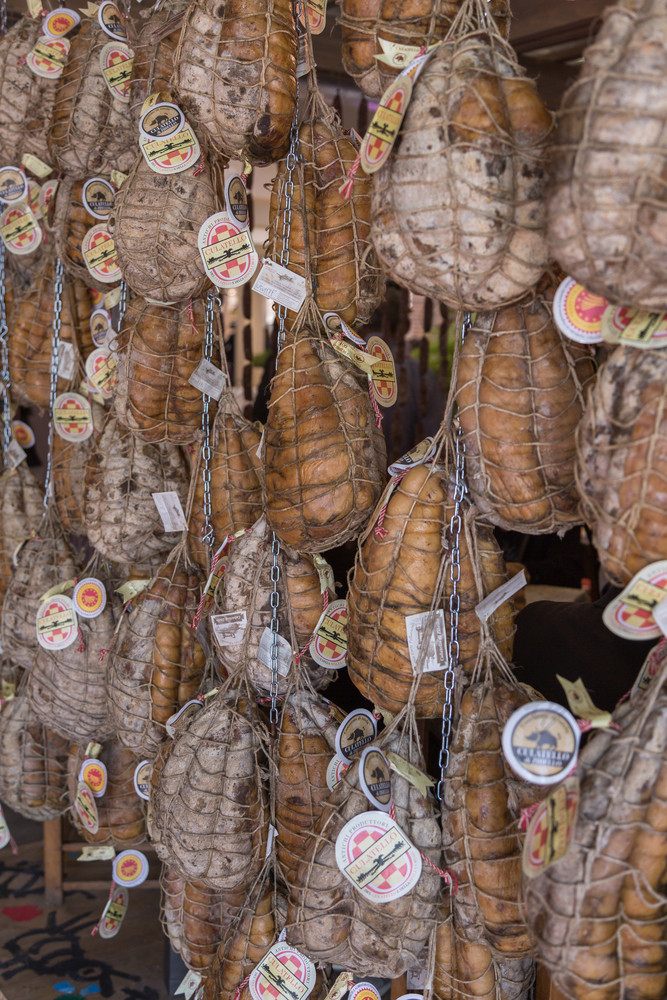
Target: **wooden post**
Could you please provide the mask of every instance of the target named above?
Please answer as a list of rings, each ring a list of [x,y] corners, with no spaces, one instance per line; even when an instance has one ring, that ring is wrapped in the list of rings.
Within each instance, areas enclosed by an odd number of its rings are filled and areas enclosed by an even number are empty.
[[[407,992],[407,974],[405,973],[395,979],[391,979],[390,996],[390,1000],[397,1000]]]
[[[567,1000],[566,995],[554,985],[548,972],[542,965],[538,963],[535,996],[535,1000]]]
[[[57,818],[43,823],[44,853],[45,903],[49,908],[58,908],[63,904],[62,848],[61,819]]]

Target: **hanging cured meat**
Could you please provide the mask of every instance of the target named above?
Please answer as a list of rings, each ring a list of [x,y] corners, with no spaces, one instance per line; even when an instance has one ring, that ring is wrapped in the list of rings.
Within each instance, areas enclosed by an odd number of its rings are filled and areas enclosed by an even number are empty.
[[[242,892],[224,893],[210,888],[199,882],[186,880],[168,866],[163,865],[160,881],[161,893],[161,919],[163,928],[173,951],[180,955],[188,968],[194,971],[206,972],[214,960],[220,943],[227,929],[242,906],[245,897]]]
[[[26,63],[26,58],[42,34],[42,20],[24,16],[18,19],[0,40],[0,161],[4,164],[19,165],[24,154],[35,155],[48,164],[47,129],[55,95],[56,83],[34,73]]]
[[[134,127],[138,128],[144,102],[151,94],[169,91],[174,70],[174,57],[180,36],[187,0],[170,0],[156,9],[134,11],[130,26],[130,41],[134,54],[130,91],[130,113]]]
[[[97,757],[106,768],[107,785],[102,797],[96,800],[99,823],[98,833],[92,834],[81,822],[75,809],[71,811],[72,820],[78,832],[89,844],[111,844],[118,850],[144,843],[146,839],[145,801],[137,795],[134,782],[134,774],[139,760],[130,752],[115,741],[105,743]],[[86,745],[71,747],[68,764],[68,789],[70,804],[74,802],[83,761],[90,758]]]
[[[0,715],[0,801],[28,819],[43,822],[58,818],[68,807],[66,791],[68,741],[47,728],[34,717],[24,692],[20,690],[18,694],[5,705]]]
[[[53,435],[53,448],[51,464],[53,480],[54,500],[60,521],[65,532],[83,536],[87,535],[88,525],[85,518],[84,501],[84,488],[86,467],[95,444],[95,438],[102,430],[105,415],[104,406],[91,398],[90,403],[94,429],[94,434],[84,441],[75,441],[67,440],[57,433]]]
[[[92,215],[83,199],[83,188],[89,178],[82,180],[66,175],[59,181],[54,203],[52,228],[56,252],[63,264],[63,268],[68,274],[89,286],[93,285],[103,291],[108,291],[109,285],[97,281],[86,266],[82,249],[82,242],[89,229],[101,222],[100,218]]]
[[[21,545],[38,531],[44,511],[42,488],[24,461],[0,483],[0,596],[4,597],[14,565],[14,558],[18,553]]]

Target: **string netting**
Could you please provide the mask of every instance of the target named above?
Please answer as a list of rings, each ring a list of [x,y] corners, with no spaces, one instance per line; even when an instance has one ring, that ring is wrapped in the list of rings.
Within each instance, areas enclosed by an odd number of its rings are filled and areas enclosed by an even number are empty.
[[[99,824],[98,832],[93,834],[81,823],[75,810],[71,808],[70,818],[80,836],[90,844],[109,844],[120,850],[145,843],[147,839],[146,826],[146,802],[137,795],[134,784],[134,774],[139,760],[133,753],[114,741],[107,741],[97,757],[107,768],[107,787],[102,797],[96,799]],[[68,790],[70,806],[74,803],[82,763],[91,755],[86,753],[87,745],[82,745],[70,747],[68,766]]]

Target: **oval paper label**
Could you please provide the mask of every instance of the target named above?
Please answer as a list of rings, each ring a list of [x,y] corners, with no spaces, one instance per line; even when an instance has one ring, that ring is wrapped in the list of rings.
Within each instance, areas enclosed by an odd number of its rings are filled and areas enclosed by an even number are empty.
[[[130,95],[129,90],[133,64],[134,52],[125,44],[121,42],[109,42],[100,53],[100,66],[108,89],[115,98],[125,103],[129,103]]]
[[[335,853],[339,869],[364,898],[378,904],[383,904],[402,897],[416,885],[421,875],[422,863],[419,853],[395,822],[383,811],[369,811],[355,817],[346,824],[337,837]]]
[[[310,655],[319,664],[328,669],[339,669],[344,666],[347,650],[347,605],[345,600],[337,600],[330,603],[321,616],[309,646]]]
[[[103,797],[107,787],[107,769],[103,762],[95,758],[88,758],[83,761],[80,770],[79,777],[79,781],[84,783],[89,787],[95,798]]]
[[[149,800],[150,780],[152,767],[152,763],[148,760],[143,760],[137,766],[134,773],[134,785],[137,795],[141,798],[147,801]]]
[[[55,399],[53,411],[55,430],[63,438],[68,441],[84,441],[92,435],[93,431],[92,417],[89,403],[84,397],[76,393],[63,393]]]
[[[48,79],[55,79],[60,77],[66,64],[70,48],[70,41],[65,37],[54,38],[43,34],[32,49],[26,56],[26,64],[32,72],[41,77]]]
[[[114,356],[105,348],[97,348],[86,359],[85,368],[92,391],[99,393],[105,398],[110,398],[117,381],[117,370]]]
[[[80,16],[78,12],[68,8],[61,7],[47,14],[44,19],[42,26],[43,33],[53,38],[59,38],[66,34],[80,23]]]
[[[115,857],[113,864],[113,878],[115,882],[128,888],[140,885],[147,878],[149,867],[146,856],[136,849],[124,850]]]
[[[359,777],[361,788],[372,806],[384,812],[389,812],[392,804],[391,773],[389,761],[379,749],[372,747],[367,747],[362,753],[359,765]]]
[[[41,187],[32,179],[28,179],[28,190],[29,188],[28,200],[29,206],[36,220],[40,220],[43,214],[39,199]]]
[[[58,179],[56,178],[45,181],[40,188],[39,201],[43,215],[46,216],[48,208],[53,199],[58,186]]]
[[[602,318],[608,306],[607,299],[590,292],[572,278],[568,277],[561,282],[554,296],[553,309],[554,319],[559,329],[566,337],[580,343],[595,344],[604,341],[601,332]]]
[[[0,201],[10,205],[24,201],[28,195],[28,185],[27,178],[19,168],[12,166],[5,166],[0,169]]]
[[[374,740],[377,734],[377,724],[371,712],[365,709],[358,709],[348,714],[338,729],[335,740],[335,744],[338,755],[348,760]]]
[[[336,754],[332,758],[327,767],[326,776],[327,785],[332,791],[340,782],[351,766],[351,762],[348,761]]]
[[[103,911],[98,927],[98,933],[100,937],[105,939],[114,937],[120,929],[123,920],[127,911],[129,900],[129,893],[127,887],[116,885],[113,890],[112,894]]]
[[[385,341],[376,336],[371,336],[368,341],[366,347],[367,352],[379,360],[373,364],[373,372],[371,376],[371,390],[378,403],[385,407],[390,407],[395,404],[397,397],[397,387],[395,369],[392,353]]]
[[[85,182],[82,192],[82,200],[85,207],[92,216],[99,219],[106,220],[111,212],[115,191],[110,182],[102,177],[92,177]]]
[[[42,231],[34,215],[26,202],[22,202],[17,205],[13,205],[5,209],[0,216],[0,235],[7,249],[15,255],[25,255],[33,253],[40,245],[42,241]]]
[[[632,640],[641,641],[659,638],[663,633],[653,617],[653,608],[667,597],[667,560],[660,560],[642,568],[620,594],[603,609],[603,622],[609,630],[623,638]]]
[[[539,785],[549,785],[559,783],[576,767],[580,736],[580,730],[574,717],[568,710],[556,703],[540,701],[527,704],[516,710],[505,725],[502,740],[505,757],[513,770],[526,781]]]
[[[90,329],[93,342],[97,347],[103,346],[110,328],[110,316],[107,310],[102,308],[97,308],[92,313],[90,319]]]
[[[624,330],[628,325],[637,311],[621,306],[609,305],[604,311],[601,322],[601,335],[606,342],[614,344],[618,343]]]
[[[113,236],[106,224],[98,224],[90,229],[86,234],[82,242],[82,251],[86,265],[92,276],[103,283],[113,283],[121,279],[121,271],[118,263]]]
[[[100,580],[96,578],[85,578],[75,585],[72,599],[76,613],[84,618],[91,619],[98,617],[105,608],[107,601],[106,589]]]
[[[139,142],[143,156],[151,169],[160,174],[169,174],[183,171],[197,162],[201,153],[200,145],[194,132],[177,105],[167,102],[161,102],[149,108],[141,117]]]
[[[395,141],[412,94],[412,81],[409,75],[400,74],[385,91],[364,137],[360,148],[361,166],[365,173],[370,174],[376,172],[387,159]]]
[[[107,35],[114,39],[122,41],[126,40],[127,36],[127,32],[119,9],[111,0],[105,0],[100,6],[98,12],[98,22]]]
[[[226,213],[217,213],[206,220],[199,230],[198,245],[207,276],[217,286],[223,288],[233,287],[243,284],[252,278],[258,263],[258,256],[249,231],[231,222]]]
[[[83,826],[89,834],[93,835],[97,833],[99,829],[99,821],[98,812],[94,796],[92,791],[85,782],[79,781],[74,802],[74,810],[80,821]]]
[[[285,942],[276,942],[250,974],[248,986],[253,1000],[306,1000],[312,991],[316,981],[316,971],[313,962]]]
[[[225,200],[227,212],[230,218],[241,228],[248,228],[249,222],[248,200],[246,187],[241,176],[237,174],[233,174],[228,178],[225,188]]]
[[[77,638],[78,625],[72,602],[69,598],[61,594],[56,594],[46,599],[40,604],[37,614],[36,626],[38,642],[45,649],[52,651],[68,648]]]
[[[35,437],[31,428],[25,423],[21,421],[15,420],[12,424],[13,435],[20,446],[25,449],[33,446],[35,442]]]
[[[571,842],[576,822],[579,799],[577,778],[572,778],[552,791],[544,801],[539,804],[530,821],[524,842],[522,858],[522,868],[527,877],[532,878],[540,874],[566,854]]]
[[[381,1000],[381,995],[372,983],[361,981],[363,982],[356,983],[349,992],[348,1000]]]

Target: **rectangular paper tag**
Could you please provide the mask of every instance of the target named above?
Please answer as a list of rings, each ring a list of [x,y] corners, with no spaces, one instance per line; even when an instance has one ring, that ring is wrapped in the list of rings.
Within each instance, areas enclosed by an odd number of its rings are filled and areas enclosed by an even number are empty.
[[[289,643],[280,635],[276,633],[277,667],[277,671],[279,675],[284,677],[288,675],[292,659],[292,651]],[[273,634],[267,626],[262,633],[258,650],[258,658],[270,671],[272,663],[271,656]]]
[[[523,569],[504,584],[494,590],[476,606],[475,610],[476,614],[480,621],[486,622],[497,609],[517,592],[527,585],[527,580]]]
[[[265,260],[258,275],[251,286],[252,290],[295,312],[300,308],[306,296],[306,283],[305,278],[270,260]]]
[[[27,458],[27,454],[14,438],[12,438],[5,454],[6,467],[11,470],[15,469],[21,462]]]
[[[105,293],[103,301],[105,310],[109,311],[120,302],[121,291],[119,285],[110,291]]]
[[[221,645],[232,645],[242,643],[247,626],[247,615],[246,611],[214,615],[211,616],[211,622],[216,640]]]
[[[115,858],[116,854],[115,849],[110,845],[106,846],[83,846],[81,855],[76,860],[79,862],[85,862],[103,860],[109,860]]]
[[[435,672],[446,669],[448,665],[448,654],[444,613],[443,609],[439,609],[434,612],[427,612],[411,615],[405,618],[407,638],[410,658],[414,674],[419,663],[420,656],[424,656],[420,672]],[[429,628],[431,633],[425,648],[425,636]]]
[[[58,375],[66,380],[70,380],[74,377],[75,371],[75,354],[73,344],[62,340],[59,345],[58,360]]]
[[[556,676],[564,691],[571,711],[575,716],[590,721],[594,728],[607,728],[611,720],[611,713],[597,708],[580,677],[574,683],[557,674]]]
[[[227,377],[225,373],[206,359],[202,359],[197,367],[188,380],[190,384],[215,400],[219,400],[227,382]]]
[[[44,178],[51,174],[54,169],[35,155],[28,153],[24,153],[22,157],[22,164],[36,176],[40,178]]]
[[[152,493],[155,505],[163,523],[164,528],[166,532],[172,532],[185,530],[187,526],[180,500],[177,493],[173,491]]]
[[[663,635],[667,636],[667,597],[661,600],[653,607],[652,612],[653,618],[656,624],[660,629]]]
[[[262,430],[262,434],[256,451],[256,456],[260,461],[262,458],[263,450],[265,438],[265,426]]]
[[[180,984],[175,993],[175,996],[184,995],[185,1000],[191,1000],[202,980],[202,974],[194,971],[188,971],[185,977]]]

